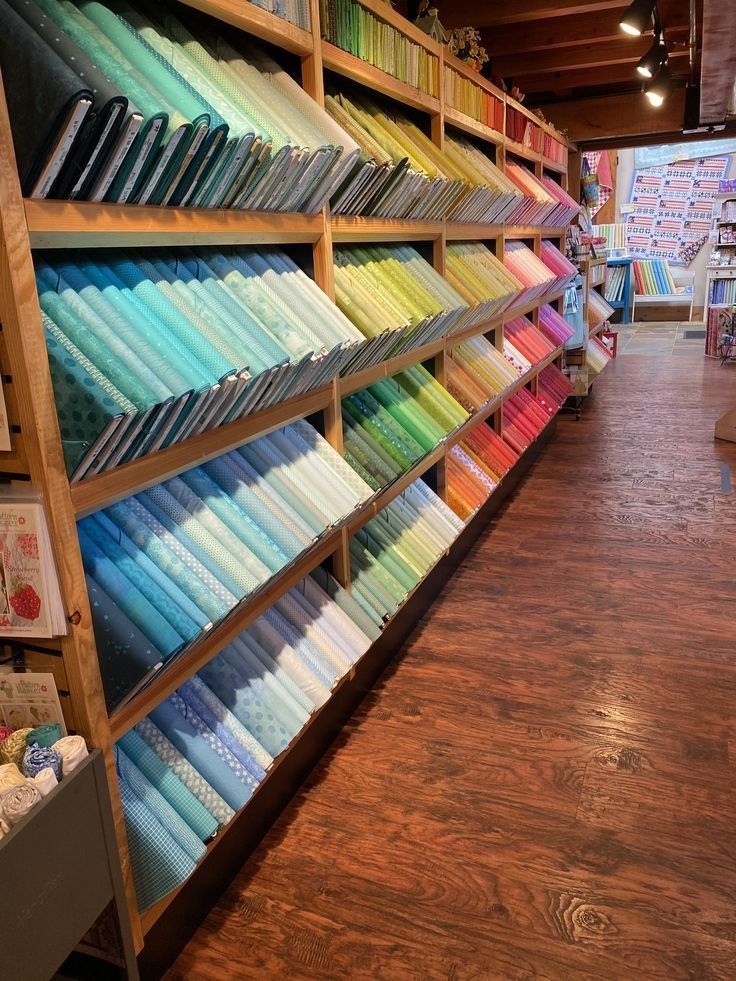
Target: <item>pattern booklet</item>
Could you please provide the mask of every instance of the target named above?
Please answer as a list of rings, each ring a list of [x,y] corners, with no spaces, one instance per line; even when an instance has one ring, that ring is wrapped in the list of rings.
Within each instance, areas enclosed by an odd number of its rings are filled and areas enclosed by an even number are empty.
[[[66,624],[50,540],[42,505],[32,499],[0,499],[0,635],[10,636],[47,637],[66,633]]]

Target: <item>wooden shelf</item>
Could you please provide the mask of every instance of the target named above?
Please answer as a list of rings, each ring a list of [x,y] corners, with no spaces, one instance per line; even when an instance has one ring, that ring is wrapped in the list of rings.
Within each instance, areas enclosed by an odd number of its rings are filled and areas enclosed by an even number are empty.
[[[178,0],[183,4],[196,9],[244,31],[267,42],[301,56],[309,56],[314,49],[312,33],[268,12],[245,0]]]
[[[470,116],[446,104],[444,108],[445,123],[457,128],[468,134],[475,136],[497,146],[503,145],[505,140],[504,135]]]
[[[379,363],[354,374],[342,377],[339,382],[339,391],[342,398],[384,378],[389,377],[410,366],[432,358],[441,353],[445,347],[445,340],[442,338],[436,341],[411,349],[385,361]]]
[[[367,216],[339,216],[330,217],[333,242],[340,243],[365,242],[399,242],[441,239],[444,231],[444,221],[432,222],[386,219]]]
[[[332,385],[328,385],[232,422],[74,484],[70,488],[75,515],[78,519],[142,491],[175,475],[230,451],[289,423],[326,408],[332,400]]]
[[[566,175],[568,171],[567,164],[555,161],[542,155],[542,165],[544,169],[555,171],[557,174]]]
[[[26,199],[24,205],[32,248],[81,248],[198,245],[314,243],[325,234],[324,215],[285,214],[228,210],[177,208]]]
[[[532,162],[540,162],[542,158],[540,152],[531,149],[518,142],[505,136],[505,148],[507,153],[511,153],[517,156]]]
[[[461,222],[446,222],[446,237],[447,241],[481,240],[486,240],[498,238],[503,235],[504,225],[496,225],[479,223]]]
[[[325,68],[420,111],[434,115],[440,114],[440,100],[399,80],[353,55],[323,40],[322,45],[322,60]]]

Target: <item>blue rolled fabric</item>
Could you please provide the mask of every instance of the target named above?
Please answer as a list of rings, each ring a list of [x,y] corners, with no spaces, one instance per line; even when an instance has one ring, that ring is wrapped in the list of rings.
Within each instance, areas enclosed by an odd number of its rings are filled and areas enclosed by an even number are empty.
[[[223,652],[202,668],[199,673],[203,681],[267,751],[275,759],[289,744],[292,735],[266,708],[239,671],[223,657]]]
[[[27,747],[25,751],[21,765],[21,770],[26,777],[33,778],[45,768],[51,768],[58,781],[62,781],[62,759],[60,754],[51,747],[40,747],[37,743]]]
[[[196,868],[196,864],[162,825],[139,797],[135,793],[125,778],[119,774],[120,792],[137,901],[140,912],[149,908],[185,881]]]
[[[179,635],[182,641],[188,642],[200,633],[200,627],[169,596],[147,573],[147,571],[130,556],[92,516],[79,522],[79,526],[97,547],[115,566],[153,605]]]
[[[78,531],[85,570],[101,587],[135,625],[165,657],[182,647],[182,638],[151,603],[95,544],[86,534],[80,522]]]
[[[98,512],[91,517],[116,541],[127,555],[140,566],[147,575],[168,595],[169,599],[193,621],[200,630],[207,629],[211,624],[211,620],[199,607],[178,585],[168,573],[168,569],[164,570],[155,562],[115,524],[105,512]]]
[[[62,732],[60,724],[56,723],[48,723],[34,728],[27,734],[26,741],[28,746],[35,744],[43,748],[51,746],[62,737]]]
[[[221,722],[202,699],[196,685],[190,680],[178,689],[177,693],[182,699],[240,764],[245,768],[256,783],[260,782],[265,776],[265,772],[255,759],[248,751],[234,736],[225,724]]]
[[[170,700],[166,700],[150,713],[150,719],[183,756],[200,772],[205,779],[234,811],[242,808],[251,796],[251,789],[241,782],[230,768],[208,745],[191,724],[174,706]]]
[[[216,833],[219,826],[218,821],[192,793],[169,767],[145,741],[136,730],[130,730],[117,742],[125,754],[168,802],[201,840],[206,841]]]
[[[207,851],[202,841],[176,811],[127,756],[121,746],[116,746],[116,755],[118,772],[158,821],[175,839],[192,860],[198,862]]]
[[[172,704],[191,724],[197,733],[208,745],[226,764],[240,781],[252,790],[256,789],[258,782],[244,765],[239,761],[222,741],[203,721],[197,710],[202,701],[192,696],[192,690],[183,685],[181,690],[173,693],[170,698]]]

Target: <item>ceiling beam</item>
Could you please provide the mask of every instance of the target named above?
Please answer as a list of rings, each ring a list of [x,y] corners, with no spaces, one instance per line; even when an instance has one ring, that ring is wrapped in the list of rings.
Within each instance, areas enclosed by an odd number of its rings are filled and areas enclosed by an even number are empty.
[[[599,43],[621,39],[623,35],[619,26],[621,9],[599,12],[595,17],[555,18],[541,19],[521,27],[517,24],[496,27],[491,30],[481,28],[483,43],[490,55],[495,56],[541,51],[563,48],[594,41]],[[658,5],[667,34],[671,31],[686,31],[688,24],[688,0],[664,0]],[[446,27],[454,26],[455,16],[448,19],[454,23],[446,23],[443,15],[442,20]]]
[[[705,0],[703,19],[701,74],[700,123],[713,123],[722,122],[725,117],[729,101],[736,77],[736,4],[731,0],[727,2],[720,0]]]
[[[636,72],[630,63],[618,64],[553,73],[547,72],[535,74],[513,76],[514,83],[525,93],[549,92],[558,93],[571,90],[623,83],[639,85],[645,81]],[[672,65],[677,75],[677,68],[684,79],[687,71],[687,63],[678,58]]]
[[[629,139],[660,134],[681,134],[684,110],[684,89],[676,89],[660,109],[654,109],[639,92],[625,93],[559,102],[543,106],[545,115],[555,126],[566,130],[571,140],[581,142]]]
[[[492,74],[503,77],[521,77],[521,74],[538,74],[544,72],[568,71],[617,64],[636,63],[650,49],[652,42],[650,37],[623,37],[603,44],[596,41],[568,48],[547,50],[521,59],[517,56],[504,56],[492,58]],[[667,36],[670,41],[674,42],[686,40],[686,29],[682,29],[678,32],[668,32]],[[687,56],[687,49],[681,48],[670,49],[670,57]]]
[[[631,0],[566,0],[508,0],[508,2],[487,2],[481,5],[475,0],[456,0],[452,4],[448,4],[446,10],[441,11],[440,18],[445,27],[455,27],[471,25],[479,28],[510,24],[521,24],[545,18],[578,15],[589,15],[604,11],[626,7]]]

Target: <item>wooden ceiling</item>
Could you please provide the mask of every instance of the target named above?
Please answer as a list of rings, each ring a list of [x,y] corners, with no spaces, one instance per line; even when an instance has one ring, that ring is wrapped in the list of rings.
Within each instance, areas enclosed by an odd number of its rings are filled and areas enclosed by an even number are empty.
[[[439,5],[440,19],[446,28],[472,25],[480,30],[485,48],[491,57],[491,74],[514,82],[527,96],[527,104],[545,106],[560,102],[614,94],[640,92],[642,80],[635,70],[637,61],[651,46],[652,34],[633,39],[622,33],[618,23],[631,0],[485,0],[451,0],[445,5]],[[688,74],[688,34],[689,0],[658,0],[668,46],[673,74],[685,80]],[[698,34],[702,23],[702,3],[698,12]],[[736,5],[736,0],[719,0],[725,6]]]

